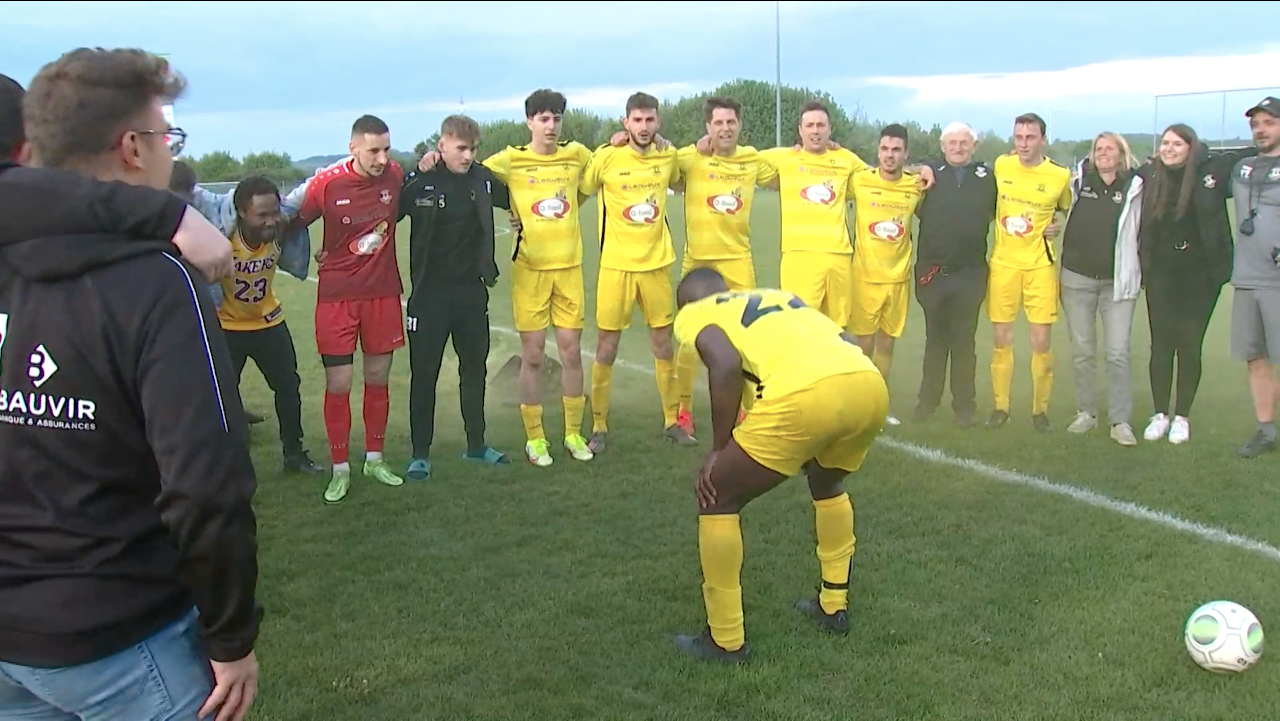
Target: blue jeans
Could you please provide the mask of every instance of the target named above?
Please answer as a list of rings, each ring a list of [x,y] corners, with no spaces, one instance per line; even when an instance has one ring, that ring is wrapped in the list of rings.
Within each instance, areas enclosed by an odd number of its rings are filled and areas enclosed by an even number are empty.
[[[193,721],[214,687],[212,670],[201,639],[197,612],[193,609],[186,616],[139,643],[109,657],[77,666],[61,668],[35,668],[0,662],[0,719],[17,721]]]

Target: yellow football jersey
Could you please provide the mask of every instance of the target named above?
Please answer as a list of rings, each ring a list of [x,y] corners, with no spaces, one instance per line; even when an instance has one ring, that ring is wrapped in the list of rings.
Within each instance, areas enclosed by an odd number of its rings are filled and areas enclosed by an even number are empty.
[[[678,154],[679,169],[684,181],[684,212],[686,232],[685,256],[698,262],[751,257],[750,219],[756,185],[766,185],[777,176],[776,168],[762,160],[759,152],[752,146],[738,146],[732,156],[703,156],[693,144],[680,150]]]
[[[853,271],[855,279],[872,283],[895,283],[908,281],[911,277],[912,231],[914,214],[921,197],[917,175],[903,172],[897,180],[885,180],[878,169],[872,168],[853,174],[851,199],[854,206],[855,241],[854,246]]]
[[[843,148],[818,154],[785,146],[761,151],[761,157],[776,169],[779,184],[781,215],[781,248],[783,252],[801,250],[845,254],[853,253],[847,223],[847,200],[853,174],[868,167],[858,156]]]
[[[758,398],[775,398],[798,390],[829,376],[861,371],[879,371],[855,344],[841,337],[844,329],[817,310],[807,306],[793,293],[771,289],[755,289],[747,291],[731,291],[708,297],[687,305],[678,312],[673,331],[680,344],[694,345],[699,334],[710,325],[719,325],[741,356],[744,378],[756,384]],[[858,399],[833,399],[833,402],[856,402]]]
[[[595,151],[581,183],[580,190],[587,197],[598,191],[597,209],[600,250],[600,267],[630,272],[654,270],[671,265],[675,257],[667,217],[668,189],[679,177],[676,148],[661,150],[651,146],[643,155],[629,145],[620,147],[605,145]]]
[[[582,238],[579,220],[578,191],[583,174],[591,159],[591,151],[578,142],[562,142],[551,155],[539,155],[527,146],[509,147],[482,161],[509,189],[512,205],[522,224],[522,229],[513,240],[513,259],[516,264],[534,270],[550,270],[577,267],[582,263]]]
[[[1070,185],[1071,171],[1046,157],[1040,165],[1030,168],[1023,166],[1017,155],[1012,153],[998,157],[993,167],[998,191],[993,251],[989,262],[1015,269],[1031,270],[1054,265],[1055,260],[1051,241],[1044,236],[1045,229],[1052,221],[1057,210],[1066,211],[1070,208],[1072,197]]]
[[[234,264],[234,274],[222,280],[223,298],[218,314],[221,327],[228,331],[254,331],[272,327],[283,321],[282,306],[274,294],[273,284],[280,248],[275,242],[266,243],[256,248],[249,247],[243,240],[238,229],[230,237]]]

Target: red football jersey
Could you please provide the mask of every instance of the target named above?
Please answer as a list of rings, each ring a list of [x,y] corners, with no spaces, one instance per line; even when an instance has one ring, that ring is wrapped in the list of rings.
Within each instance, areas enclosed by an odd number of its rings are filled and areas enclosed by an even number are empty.
[[[354,169],[354,159],[349,160],[321,171],[308,181],[299,217],[308,224],[323,217],[323,250],[326,255],[319,268],[317,301],[324,302],[370,299],[402,295],[403,288],[398,266],[395,243],[399,196],[405,171],[393,160],[380,176],[373,177],[362,176]]]

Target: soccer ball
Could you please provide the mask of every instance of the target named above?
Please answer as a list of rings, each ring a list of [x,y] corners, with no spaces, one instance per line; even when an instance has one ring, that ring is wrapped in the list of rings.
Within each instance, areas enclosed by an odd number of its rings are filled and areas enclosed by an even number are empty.
[[[1201,667],[1214,673],[1238,673],[1249,669],[1260,659],[1264,648],[1264,640],[1262,628],[1256,616],[1246,608],[1234,602],[1219,600],[1202,605],[1190,615],[1185,630],[1185,645],[1192,659]]]

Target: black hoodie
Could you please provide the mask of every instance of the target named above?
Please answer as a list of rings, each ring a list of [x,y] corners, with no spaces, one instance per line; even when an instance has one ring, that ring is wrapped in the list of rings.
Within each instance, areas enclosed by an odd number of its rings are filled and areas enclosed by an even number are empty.
[[[256,486],[235,379],[204,281],[169,242],[187,206],[166,192],[88,180],[65,172],[0,166],[0,494],[0,661],[40,667],[72,666],[104,658],[141,641],[197,606],[211,659],[231,662],[251,652],[262,615],[256,601],[256,526],[250,503]],[[95,229],[129,233],[132,237],[94,233]]]

